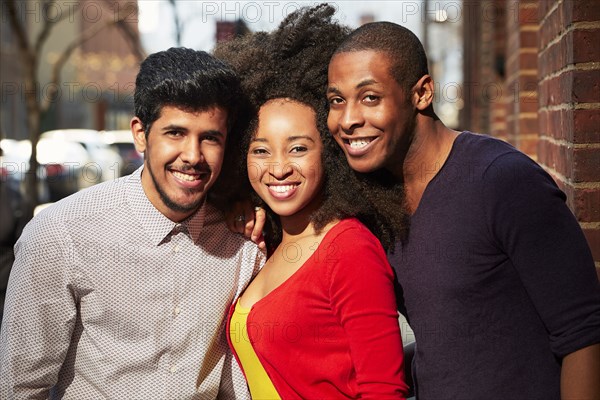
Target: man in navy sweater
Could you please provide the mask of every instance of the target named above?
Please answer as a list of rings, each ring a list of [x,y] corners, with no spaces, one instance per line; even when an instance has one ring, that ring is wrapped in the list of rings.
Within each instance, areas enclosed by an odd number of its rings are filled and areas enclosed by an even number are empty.
[[[415,333],[416,345],[413,374],[418,399],[600,399],[600,288],[591,254],[579,225],[565,203],[565,197],[548,174],[526,156],[504,142],[485,136],[450,130],[438,119],[433,110],[434,84],[428,72],[425,51],[415,35],[401,26],[386,21],[365,25],[353,32],[338,49],[330,62],[328,97],[330,108],[328,126],[355,171],[366,174],[385,168],[405,185],[406,207],[412,218],[409,237],[399,244],[391,257],[403,294],[408,319]]]

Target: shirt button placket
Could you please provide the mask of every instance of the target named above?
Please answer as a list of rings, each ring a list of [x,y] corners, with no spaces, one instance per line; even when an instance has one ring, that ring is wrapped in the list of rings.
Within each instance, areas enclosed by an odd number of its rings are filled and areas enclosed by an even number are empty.
[[[169,358],[169,364],[167,364],[165,369],[168,376],[168,398],[176,398],[178,382],[179,377],[175,375],[180,372],[180,367],[177,363],[181,361],[177,356],[178,352],[177,350],[181,345],[179,336],[182,323],[185,323],[180,316],[182,309],[180,306],[182,293],[181,281],[179,277],[182,260],[186,236],[186,229],[182,224],[177,224],[174,230],[172,239],[171,256],[171,268],[173,280],[172,308],[172,321],[170,341],[171,352]]]

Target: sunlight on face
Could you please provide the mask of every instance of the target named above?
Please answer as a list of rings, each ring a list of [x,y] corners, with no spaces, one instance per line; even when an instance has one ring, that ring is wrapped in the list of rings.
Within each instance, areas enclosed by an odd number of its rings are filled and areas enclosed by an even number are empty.
[[[255,191],[278,216],[287,217],[297,215],[307,215],[314,207],[319,196],[323,181],[322,155],[323,147],[317,127],[315,114],[312,108],[306,105],[285,99],[276,99],[268,102],[261,107],[259,113],[259,121],[256,133],[250,145],[247,158],[249,178]]]

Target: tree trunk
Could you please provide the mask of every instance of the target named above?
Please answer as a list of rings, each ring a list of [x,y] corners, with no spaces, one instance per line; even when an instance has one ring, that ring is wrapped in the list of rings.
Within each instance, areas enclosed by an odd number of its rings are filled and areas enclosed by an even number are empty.
[[[41,133],[40,131],[41,111],[39,98],[39,83],[37,79],[37,64],[38,60],[36,56],[32,55],[27,66],[25,68],[25,86],[27,89],[25,92],[25,98],[27,114],[27,125],[31,147],[31,156],[29,162],[29,169],[26,174],[25,179],[25,193],[28,203],[24,210],[26,219],[29,220],[33,215],[34,208],[39,204],[38,178],[37,173],[39,165],[37,159],[37,144]]]

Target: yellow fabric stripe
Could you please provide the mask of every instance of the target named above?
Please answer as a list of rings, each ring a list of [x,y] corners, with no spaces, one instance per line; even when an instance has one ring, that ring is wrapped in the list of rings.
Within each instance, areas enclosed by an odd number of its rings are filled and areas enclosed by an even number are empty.
[[[245,373],[251,395],[253,400],[280,400],[280,397],[269,377],[259,360],[248,338],[247,323],[247,319],[250,309],[241,307],[238,299],[230,323],[230,338],[236,353]]]

